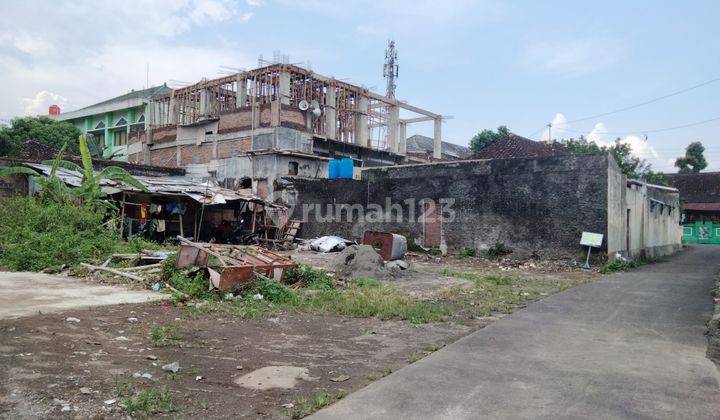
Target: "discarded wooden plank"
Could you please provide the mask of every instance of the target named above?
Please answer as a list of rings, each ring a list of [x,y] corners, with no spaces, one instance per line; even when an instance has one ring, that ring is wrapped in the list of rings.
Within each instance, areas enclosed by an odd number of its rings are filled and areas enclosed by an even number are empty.
[[[162,263],[154,263],[156,264],[151,264],[139,266],[124,268],[123,267],[122,271],[127,272],[133,272],[142,271],[150,269],[157,268],[161,267]]]
[[[146,281],[143,277],[129,273],[124,272],[119,270],[107,267],[97,266],[85,263],[81,263],[81,266],[88,268],[92,270],[97,270],[104,271],[121,276],[129,278],[133,280],[140,281]]]

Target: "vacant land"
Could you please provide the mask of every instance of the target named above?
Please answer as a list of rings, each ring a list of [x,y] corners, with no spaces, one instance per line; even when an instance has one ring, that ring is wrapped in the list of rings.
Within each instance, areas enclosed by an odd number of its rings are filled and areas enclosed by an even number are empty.
[[[0,321],[0,416],[15,417],[87,416],[118,417],[165,413],[187,417],[300,418],[452,342],[537,299],[594,278],[590,275],[564,267],[491,263],[479,258],[461,259],[418,256],[410,269],[387,281],[351,281],[330,290],[301,288],[274,302],[268,299],[192,300],[175,304],[154,302],[93,308]],[[313,253],[314,259],[330,257]],[[307,262],[302,254],[294,257]]]

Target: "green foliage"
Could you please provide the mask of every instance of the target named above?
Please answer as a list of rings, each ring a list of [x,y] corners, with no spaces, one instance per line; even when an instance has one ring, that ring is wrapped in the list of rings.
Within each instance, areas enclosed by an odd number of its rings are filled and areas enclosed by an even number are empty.
[[[600,271],[603,274],[611,274],[609,273],[627,271],[638,267],[643,264],[639,261],[633,260],[629,260],[618,258],[616,258],[606,264]]]
[[[512,253],[512,249],[508,247],[502,242],[496,242],[493,246],[489,248],[485,251],[485,257],[491,259],[496,259]]]
[[[287,416],[293,419],[300,419],[306,417],[315,412],[343,398],[346,394],[345,390],[340,390],[335,394],[331,394],[324,392],[316,395],[310,399],[302,398],[297,400],[294,407],[286,412]]]
[[[176,327],[173,325],[162,325],[153,323],[149,338],[154,347],[160,347],[175,346],[183,338],[177,331]]]
[[[79,151],[79,145],[71,143],[82,133],[74,125],[68,122],[62,122],[53,120],[45,116],[27,117],[13,119],[9,127],[0,126],[0,156],[18,157],[21,153],[21,147],[24,142],[28,140],[35,140],[41,142],[58,149],[64,144],[68,142],[72,144],[69,151],[75,153]]]
[[[501,126],[495,131],[486,129],[475,135],[470,141],[470,148],[473,152],[477,153],[484,148],[497,141],[504,140],[509,138],[509,132],[506,126]]]
[[[102,213],[89,208],[68,204],[50,202],[45,204],[31,198],[18,198],[0,200],[0,266],[13,270],[32,270],[37,271],[49,268],[57,269],[64,265],[73,265],[83,262],[99,260],[112,250],[116,241],[112,231],[102,226],[104,217]]]
[[[442,251],[439,247],[435,246],[433,247],[432,247],[428,250],[427,251],[428,254],[435,256],[442,256]]]
[[[284,282],[288,284],[293,284],[300,283],[309,289],[324,290],[332,290],[335,284],[334,278],[325,271],[313,267],[308,265],[300,265],[299,267],[287,269],[285,272]]]
[[[209,290],[208,280],[202,271],[178,270],[172,274],[168,283],[191,299],[204,299],[213,300],[220,299],[219,293]]]
[[[280,303],[287,302],[294,298],[295,295],[293,291],[283,284],[277,281],[270,279],[265,279],[257,278],[250,281],[244,290],[247,296],[252,296],[258,294],[262,295],[265,300],[275,303]]]
[[[676,159],[675,166],[679,169],[678,173],[697,173],[706,168],[708,164],[704,156],[705,149],[701,142],[697,141],[691,143],[687,146],[685,156]]]
[[[668,181],[663,174],[652,171],[651,165],[645,160],[633,155],[630,145],[617,138],[612,146],[599,146],[593,141],[589,141],[581,136],[578,140],[572,139],[565,139],[561,141],[565,146],[569,148],[574,152],[579,154],[592,153],[609,152],[613,157],[622,173],[631,178],[640,179],[652,184],[667,185]]]
[[[177,409],[173,402],[172,394],[166,386],[159,388],[150,388],[143,391],[136,395],[125,398],[123,401],[126,410],[132,415],[143,417],[149,417],[155,414],[163,414],[175,412]]]
[[[140,237],[132,237],[125,242],[120,245],[117,250],[118,253],[139,253],[145,250],[157,250],[162,248],[162,245],[156,242],[150,241]]]
[[[470,257],[475,257],[479,251],[475,248],[470,248],[464,247],[460,249],[459,253],[459,257],[461,258]]]

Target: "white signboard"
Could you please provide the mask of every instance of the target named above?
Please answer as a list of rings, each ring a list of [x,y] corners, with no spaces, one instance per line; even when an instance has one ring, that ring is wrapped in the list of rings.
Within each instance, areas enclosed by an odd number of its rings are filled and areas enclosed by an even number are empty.
[[[587,232],[583,232],[581,239],[580,244],[584,246],[589,246],[598,248],[601,247],[604,235],[602,234]]]

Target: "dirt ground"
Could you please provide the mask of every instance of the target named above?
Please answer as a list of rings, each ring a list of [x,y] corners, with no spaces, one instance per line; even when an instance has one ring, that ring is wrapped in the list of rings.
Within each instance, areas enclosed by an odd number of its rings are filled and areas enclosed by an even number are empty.
[[[286,418],[305,400],[324,393],[352,392],[496,320],[498,316],[415,325],[401,321],[383,321],[373,318],[354,318],[326,315],[282,314],[262,319],[242,319],[229,315],[192,313],[188,308],[160,302],[150,302],[92,308],[0,321],[0,418],[118,418],[127,416],[123,396],[166,386],[170,391],[175,410],[170,416],[189,418]],[[409,255],[411,269],[388,281],[413,295],[422,294],[451,285],[463,285],[467,280],[442,274],[447,270],[487,272],[506,271],[534,277],[560,279],[576,284],[590,281],[597,275],[584,273],[563,263],[490,262],[481,258],[439,258],[423,255]],[[150,337],[153,324],[172,325],[178,338],[163,347],[154,347]],[[321,267],[327,267],[328,256],[305,251],[295,251],[293,259]],[[177,374],[163,372],[162,366],[176,361],[182,367]]]

